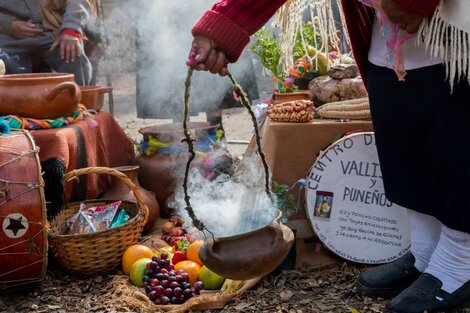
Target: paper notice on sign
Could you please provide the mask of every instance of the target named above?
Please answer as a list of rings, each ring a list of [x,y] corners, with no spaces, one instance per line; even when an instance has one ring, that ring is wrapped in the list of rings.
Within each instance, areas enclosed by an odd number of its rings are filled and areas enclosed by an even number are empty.
[[[345,259],[356,262],[370,264],[386,263],[396,259],[408,251],[410,245],[408,220],[405,209],[389,201],[386,197],[384,191],[381,172],[376,150],[374,133],[357,133],[344,137],[336,142],[320,154],[310,171],[306,180],[306,203],[308,215],[314,231],[327,248]]]

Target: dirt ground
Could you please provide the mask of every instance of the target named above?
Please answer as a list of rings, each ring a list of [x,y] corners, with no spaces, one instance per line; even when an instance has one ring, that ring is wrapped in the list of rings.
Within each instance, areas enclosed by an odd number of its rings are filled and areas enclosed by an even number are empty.
[[[368,313],[381,312],[385,301],[377,301],[357,295],[354,288],[354,278],[360,270],[345,263],[318,269],[306,267],[298,270],[286,271],[277,275],[268,275],[263,279],[252,289],[220,309],[205,310],[206,313],[227,312],[246,313],[250,312],[281,313],[320,313],[332,312],[339,313],[354,312]],[[67,274],[59,269],[50,269],[46,278],[41,287],[33,291],[0,296],[0,312],[4,313],[23,312],[130,312],[161,312],[155,309],[146,310],[121,303],[115,293],[114,282],[122,276],[106,275],[85,279]]]
[[[346,262],[317,268],[307,266],[294,270],[290,270],[275,274],[267,275],[253,288],[227,304],[222,308],[193,312],[218,313],[378,313],[382,312],[387,300],[376,299],[360,296],[355,290],[355,280],[357,276],[367,266],[356,266]],[[143,309],[139,306],[134,306],[120,301],[121,295],[117,292],[115,282],[127,278],[121,275],[104,275],[88,278],[79,277],[67,274],[55,265],[50,265],[45,279],[39,288],[33,290],[0,295],[0,313],[7,313],[28,312],[33,313],[104,312],[108,313],[123,312],[155,313],[164,312],[155,308]],[[470,308],[455,312],[458,313],[470,313]]]

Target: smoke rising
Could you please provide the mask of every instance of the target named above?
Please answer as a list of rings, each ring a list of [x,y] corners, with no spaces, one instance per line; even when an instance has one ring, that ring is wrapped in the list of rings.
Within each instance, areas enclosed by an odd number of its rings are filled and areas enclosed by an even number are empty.
[[[116,4],[111,4],[112,9],[107,16],[107,27],[111,36],[110,59],[111,67],[116,71],[136,70],[138,117],[149,118],[182,120],[183,94],[187,68],[185,64],[192,40],[191,27],[216,0],[174,1],[152,0],[121,0]],[[244,168],[234,179],[226,175],[221,175],[212,181],[205,180],[197,170],[192,170],[189,179],[189,192],[191,204],[197,216],[214,235],[222,237],[243,233],[267,225],[275,218],[277,211],[275,206],[264,191],[264,172],[259,163],[245,160]],[[194,72],[190,100],[191,113],[211,111],[217,108],[231,93],[232,87],[228,78],[204,72]],[[250,52],[246,51],[237,63],[229,66],[231,72],[252,99],[258,99],[259,95]],[[174,202],[171,204],[189,223],[190,219],[185,210],[184,193],[180,179]],[[135,33],[129,33],[129,23],[135,23]],[[136,47],[129,46],[135,36]],[[184,173],[184,170],[178,169],[177,173]]]
[[[191,28],[197,21],[216,1],[212,0],[181,1],[141,0],[142,4],[137,11],[137,56],[136,54],[138,71],[137,84],[137,90],[138,116],[145,118],[170,118],[181,120],[182,116],[182,110],[184,83],[187,72],[186,62],[192,40]],[[228,79],[205,72],[197,72],[193,75],[190,105],[192,114],[216,110],[222,103],[226,101],[225,96],[231,92],[231,85]],[[258,100],[259,96],[254,77],[253,66],[249,58],[243,57],[235,64],[230,66],[231,70],[238,79],[242,81],[246,80],[246,75],[251,75],[252,79],[249,83],[256,90],[251,96]]]
[[[216,237],[225,237],[245,233],[262,227],[272,222],[276,215],[277,211],[271,200],[262,187],[253,187],[253,185],[248,185],[242,180],[235,181],[227,175],[220,175],[214,180],[210,182],[203,178],[197,170],[193,170],[188,178],[189,184],[188,192],[190,196],[190,201],[195,214]],[[179,214],[187,221],[191,221],[185,209],[183,189],[179,188],[175,198],[177,199],[174,204],[177,209]],[[262,176],[259,170],[256,174],[252,172],[251,180]]]

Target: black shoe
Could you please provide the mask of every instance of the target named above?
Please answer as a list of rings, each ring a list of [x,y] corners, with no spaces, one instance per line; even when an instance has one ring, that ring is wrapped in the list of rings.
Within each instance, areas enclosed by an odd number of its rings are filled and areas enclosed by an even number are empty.
[[[358,292],[363,295],[375,298],[378,297],[389,299],[393,298],[406,288],[418,278],[421,273],[418,270],[414,265],[415,259],[410,251],[398,259],[390,263],[384,264],[362,273],[358,277],[356,285]]]
[[[417,280],[401,293],[390,301],[385,308],[384,313],[421,313],[425,311],[429,313],[438,312],[452,312],[470,305],[470,280],[461,287],[451,294],[441,289],[442,285],[441,281],[432,275],[424,272]]]

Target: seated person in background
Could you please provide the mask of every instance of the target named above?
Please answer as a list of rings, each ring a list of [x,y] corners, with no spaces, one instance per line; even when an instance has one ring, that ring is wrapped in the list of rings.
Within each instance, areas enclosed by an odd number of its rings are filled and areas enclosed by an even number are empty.
[[[93,13],[96,13],[96,5],[89,0],[0,0],[0,58],[6,64],[6,74],[33,73],[33,60],[41,62],[48,66],[52,71],[74,74],[78,85],[89,85],[92,75],[92,69],[90,61],[84,53],[83,42],[84,29],[92,20]]]

